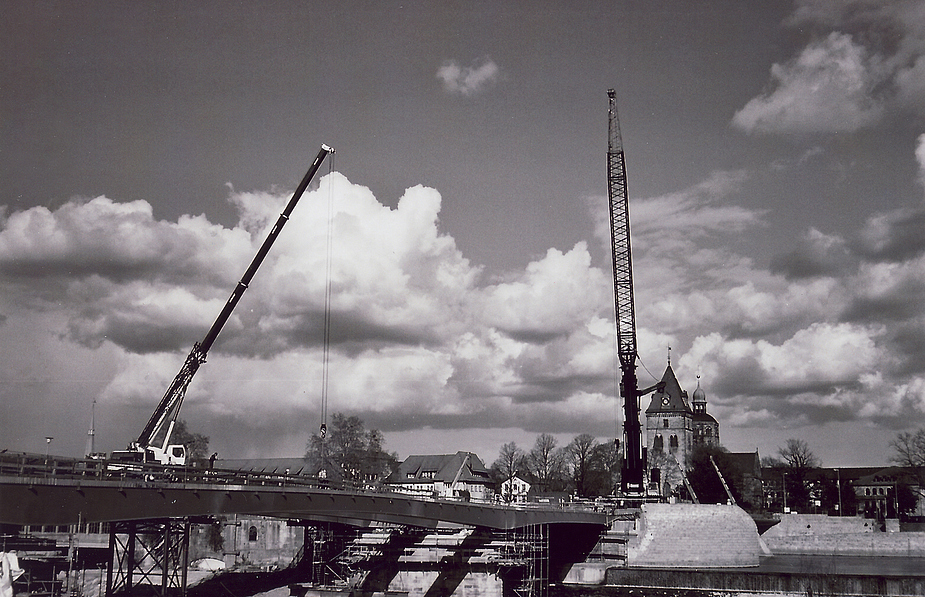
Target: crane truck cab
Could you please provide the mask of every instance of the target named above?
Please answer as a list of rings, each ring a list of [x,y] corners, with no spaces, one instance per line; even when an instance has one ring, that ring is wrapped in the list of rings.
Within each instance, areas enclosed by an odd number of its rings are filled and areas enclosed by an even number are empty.
[[[139,446],[130,446],[128,450],[113,451],[110,456],[111,462],[120,463],[152,464],[184,466],[187,460],[187,455],[185,446],[181,444],[175,444],[164,447],[152,446],[143,447]]]
[[[174,427],[175,422],[171,421],[168,426],[162,446],[152,445],[143,445],[139,442],[132,442],[126,450],[112,452],[111,461],[118,463],[151,464],[181,466],[185,465],[187,461],[186,445],[180,444],[169,444]]]

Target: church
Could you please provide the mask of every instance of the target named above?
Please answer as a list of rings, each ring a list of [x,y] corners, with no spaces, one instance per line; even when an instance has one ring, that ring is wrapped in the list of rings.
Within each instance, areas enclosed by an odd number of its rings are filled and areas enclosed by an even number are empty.
[[[664,385],[663,390],[654,392],[645,413],[646,440],[649,484],[664,493],[683,482],[682,471],[689,469],[689,459],[695,447],[701,445],[720,445],[719,422],[707,412],[706,394],[701,387],[699,378],[691,401],[687,391],[682,389],[671,366],[670,359],[661,380]]]

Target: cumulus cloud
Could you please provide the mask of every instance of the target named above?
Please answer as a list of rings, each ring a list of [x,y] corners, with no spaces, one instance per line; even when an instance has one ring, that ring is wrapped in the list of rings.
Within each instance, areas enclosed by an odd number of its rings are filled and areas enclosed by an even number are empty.
[[[175,223],[154,220],[151,205],[144,201],[118,203],[104,196],[87,200],[70,201],[54,211],[39,207],[12,213],[5,219],[0,238],[0,271],[13,277],[78,279],[91,275],[101,276],[118,281],[149,278],[153,276],[197,277],[213,282],[227,282],[231,272],[222,266],[227,262],[221,257],[238,257],[249,250],[246,234],[241,231],[227,233],[201,216],[183,216]],[[205,262],[205,255],[215,259],[211,262]]]
[[[915,154],[919,169],[919,180],[922,185],[925,186],[925,133],[918,136]],[[925,79],[924,75],[922,79]]]
[[[466,96],[471,96],[481,92],[498,82],[501,76],[501,69],[490,57],[484,56],[474,61],[468,66],[462,66],[457,60],[446,60],[438,69],[436,75],[438,79],[442,81],[444,89],[448,93]]]
[[[409,187],[393,209],[384,205],[367,189],[334,172],[303,198],[190,388],[184,409],[190,419],[207,421],[217,449],[232,437],[249,436],[247,455],[303,444],[320,420],[324,310],[328,271],[332,289],[329,410],[353,413],[386,432],[483,428],[610,435],[616,427],[616,365],[610,264],[596,263],[586,241],[565,249],[551,248],[521,269],[487,280],[440,227],[441,195],[424,186]],[[669,344],[676,350],[675,370],[686,388],[699,373],[723,425],[784,425],[860,419],[889,427],[925,410],[922,379],[925,367],[925,253],[909,248],[918,225],[915,207],[871,216],[852,241],[813,228],[795,242],[795,249],[763,268],[730,247],[763,224],[764,213],[737,205],[733,199],[747,174],[719,171],[698,184],[666,196],[634,200],[631,205],[640,357],[657,378]],[[155,219],[145,202],[120,203],[104,197],[70,202],[55,210],[36,208],[8,214],[0,227],[0,276],[4,281],[0,346],[7,346],[26,329],[41,359],[6,359],[5,378],[48,382],[47,368],[79,359],[94,363],[96,395],[107,408],[129,409],[143,423],[194,341],[201,339],[288,197],[287,192],[231,192],[229,199],[239,210],[239,224],[226,229],[199,216],[169,222]],[[605,199],[589,201],[595,222],[608,221]],[[609,245],[609,227],[601,224],[597,241]],[[330,224],[333,250],[328,270],[327,233]],[[42,288],[42,301],[28,300],[34,288]]]
[[[878,121],[883,110],[881,102],[875,98],[874,90],[879,80],[864,47],[856,44],[849,35],[833,32],[828,37],[805,48],[798,58],[787,64],[774,64],[771,70],[772,90],[753,99],[734,115],[732,124],[748,132],[771,132],[794,133],[839,131],[852,132]]]
[[[916,0],[799,0],[789,23],[795,27],[829,31],[826,37],[813,41],[788,63],[772,65],[769,89],[751,100],[734,115],[733,125],[748,132],[769,133],[854,132],[876,123],[889,107],[925,114],[925,5]]]
[[[904,261],[910,258],[914,258],[925,253],[925,237],[922,233],[925,228],[925,205],[914,207],[900,208],[889,212],[875,214],[866,221],[859,235],[858,251],[866,257],[880,261]]]

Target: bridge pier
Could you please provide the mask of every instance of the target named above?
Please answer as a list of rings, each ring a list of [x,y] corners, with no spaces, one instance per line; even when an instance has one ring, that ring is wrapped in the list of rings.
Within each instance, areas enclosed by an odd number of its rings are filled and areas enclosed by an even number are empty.
[[[145,585],[144,593],[149,596],[152,591],[160,597],[182,597],[186,596],[190,527],[190,519],[165,519],[159,520],[125,521],[113,522],[110,527],[109,550],[106,584],[106,597],[137,594],[139,585]]]

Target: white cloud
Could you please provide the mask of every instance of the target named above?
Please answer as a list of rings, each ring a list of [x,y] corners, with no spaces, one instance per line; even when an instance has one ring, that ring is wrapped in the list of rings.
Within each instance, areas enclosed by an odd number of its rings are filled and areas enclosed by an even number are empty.
[[[919,171],[919,180],[922,185],[925,186],[925,133],[919,135],[915,152],[916,159],[918,163]],[[923,79],[925,79],[925,73],[923,73]]]
[[[470,96],[477,94],[498,82],[502,74],[499,66],[489,57],[485,56],[474,61],[468,66],[461,66],[457,60],[446,60],[438,69],[436,75],[443,83],[444,90],[449,93]]]
[[[827,37],[806,47],[794,61],[786,65],[776,64],[771,68],[772,90],[751,100],[733,116],[733,124],[748,132],[779,133],[829,132],[833,131],[852,132],[872,124],[880,118],[883,108],[874,91],[881,78],[864,47],[854,42],[850,35],[834,32]]]
[[[436,189],[410,187],[394,209],[381,204],[368,189],[334,173],[304,197],[190,388],[184,412],[193,420],[208,421],[215,446],[227,452],[240,437],[247,437],[239,453],[262,455],[281,446],[301,446],[319,423],[324,302],[327,265],[328,197],[333,199],[331,278],[332,353],[330,361],[329,412],[349,411],[388,433],[420,429],[518,428],[540,432],[612,434],[617,422],[612,283],[609,263],[595,265],[584,241],[565,251],[553,249],[502,280],[485,280],[438,224],[442,200]],[[864,251],[835,236],[811,229],[797,248],[825,266],[834,256],[855,266],[819,267],[805,275],[784,275],[761,268],[729,247],[763,222],[763,214],[731,202],[745,174],[721,171],[689,189],[632,203],[638,342],[643,362],[658,378],[669,344],[674,348],[675,370],[688,390],[698,372],[724,425],[778,425],[859,419],[890,427],[922,413],[925,312],[925,255],[895,251],[916,227],[915,209],[881,214],[864,224]],[[0,229],[0,273],[8,283],[0,297],[0,345],[13,345],[32,321],[42,322],[27,340],[41,347],[38,361],[9,358],[0,367],[4,379],[40,380],[55,387],[34,400],[62,396],[71,388],[42,375],[74,359],[107,362],[93,382],[104,407],[151,411],[194,341],[202,337],[288,197],[283,192],[231,194],[240,215],[239,225],[226,229],[199,217],[159,222],[144,202],[122,204],[105,198],[69,203],[54,211],[38,208],[9,214]],[[604,204],[592,204],[595,220],[606,217]],[[43,300],[26,300],[37,287]],[[120,445],[138,430],[127,429]]]
[[[899,109],[925,114],[925,4],[917,0],[799,0],[788,23],[795,28],[831,31],[826,38],[814,41],[804,48],[798,56],[786,64],[774,64],[771,69],[770,89],[749,102],[733,116],[733,125],[748,132],[793,134],[823,132],[853,132],[875,124],[889,110]]]

